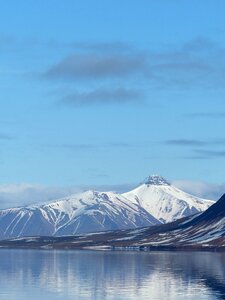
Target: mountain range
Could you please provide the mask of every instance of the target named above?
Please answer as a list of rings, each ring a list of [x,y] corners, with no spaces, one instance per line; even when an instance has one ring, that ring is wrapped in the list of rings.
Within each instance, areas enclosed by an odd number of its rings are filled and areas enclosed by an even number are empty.
[[[48,203],[5,209],[0,211],[0,239],[6,239],[30,236],[63,236],[94,232],[134,229],[144,227],[163,224],[175,221],[181,218],[205,211],[215,202],[211,200],[201,199],[186,193],[173,186],[166,180],[160,176],[153,175],[148,177],[136,188],[128,192],[121,194],[110,192],[87,191]]]
[[[107,250],[142,250],[146,251],[159,250],[202,250],[225,251],[225,193],[220,199],[211,206],[204,212],[192,216],[186,217],[170,223],[135,229],[110,231],[94,233],[88,233],[74,236],[46,237],[41,236],[17,238],[0,241],[0,247],[7,248],[27,248],[56,249],[74,249]]]

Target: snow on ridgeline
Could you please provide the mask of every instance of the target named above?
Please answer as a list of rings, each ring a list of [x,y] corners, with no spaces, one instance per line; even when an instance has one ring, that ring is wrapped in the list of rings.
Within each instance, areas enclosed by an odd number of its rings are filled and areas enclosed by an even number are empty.
[[[112,192],[106,192],[89,191],[74,195],[46,204],[29,206],[22,208],[18,208],[8,209],[0,211],[0,239],[27,236],[53,236],[72,235],[80,233],[95,232],[108,230],[112,230],[134,228],[159,224],[160,222],[139,206],[128,202],[126,198],[121,195],[116,194]]]
[[[173,186],[166,180],[162,177],[157,175],[153,175],[146,178],[144,182],[139,186],[133,190],[129,192],[123,194],[131,203],[136,204],[141,206],[152,215],[163,223],[167,223],[196,213],[204,211],[215,202],[211,200],[202,199],[184,192]]]
[[[154,175],[148,177],[140,186],[129,192],[122,194],[118,194],[111,192],[105,192],[89,191],[77,194],[48,203],[4,210],[0,211],[0,239],[28,236],[56,236],[71,235],[90,232],[96,232],[110,230],[118,230],[148,226],[165,223],[205,210],[214,203],[214,201],[201,199],[183,192],[171,185],[161,176]]]

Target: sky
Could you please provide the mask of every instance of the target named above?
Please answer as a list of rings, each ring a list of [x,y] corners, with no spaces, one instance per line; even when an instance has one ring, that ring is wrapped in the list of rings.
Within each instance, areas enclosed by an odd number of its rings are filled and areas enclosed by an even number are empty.
[[[0,127],[0,192],[5,196],[0,199],[0,208],[11,203],[11,194],[16,195],[23,191],[17,202],[38,200],[60,196],[83,187],[124,188],[138,183],[151,174],[159,174],[189,191],[209,197],[220,187],[219,191],[223,191],[225,162],[225,56],[225,2],[221,0],[169,0],[77,1],[68,0],[28,1],[10,1],[1,1],[0,20],[0,88],[1,92]]]

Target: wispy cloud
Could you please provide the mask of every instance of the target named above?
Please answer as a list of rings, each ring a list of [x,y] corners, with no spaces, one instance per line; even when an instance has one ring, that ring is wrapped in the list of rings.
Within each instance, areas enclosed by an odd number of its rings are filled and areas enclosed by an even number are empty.
[[[70,150],[83,150],[81,151],[86,150],[91,150],[96,149],[100,146],[98,146],[94,144],[86,144],[80,143],[82,144],[75,143],[77,144],[73,143],[75,144],[69,144],[53,145],[55,146],[51,145],[51,147],[53,147],[64,148]]]
[[[0,133],[0,140],[4,140],[2,141],[7,140],[13,140],[14,138],[14,137],[8,134],[2,133]]]
[[[50,79],[81,79],[85,80],[90,79],[94,80],[98,79],[113,78],[122,78],[138,73],[142,73],[145,69],[145,62],[146,60],[144,55],[126,55],[122,53],[118,54],[104,54],[106,55],[95,53],[81,53],[79,54],[75,54],[67,57],[58,63],[49,68],[44,74],[44,77]]]
[[[188,139],[170,139],[172,140],[167,140],[164,142],[166,145],[177,146],[203,146],[208,144],[208,142],[200,140]]]
[[[185,156],[181,156],[177,157],[178,159],[187,160],[204,160],[209,158],[204,155],[187,155]]]
[[[182,89],[191,87],[193,89],[199,88],[210,89],[214,87],[224,88],[224,70],[225,64],[223,58],[225,49],[212,41],[205,38],[198,37],[175,49],[166,49],[163,51],[153,52],[151,53],[152,59],[150,66],[152,72],[157,81],[157,83],[165,88],[182,88]]]
[[[225,157],[225,150],[209,150],[197,149],[193,151],[201,155],[203,155],[208,158],[221,158]]]
[[[225,112],[199,112],[200,113],[195,113],[187,114],[184,116],[191,118],[212,118],[216,119],[221,118],[225,118]]]
[[[19,43],[17,39],[15,37],[11,36],[1,35],[0,38],[0,42],[1,50],[4,51],[4,50],[7,51],[12,50],[19,47]]]
[[[125,52],[126,53],[133,52],[134,50],[134,46],[132,46],[132,44],[124,42],[119,41],[116,41],[112,42],[91,42],[93,43],[87,42],[78,42],[70,43],[66,44],[68,47],[74,50],[79,51],[77,50],[87,51],[87,53],[91,52],[97,52],[108,53],[106,52],[113,53],[121,53]]]
[[[77,187],[64,188],[56,187],[44,186],[36,184],[23,183],[19,184],[0,185],[0,209],[4,208],[20,206],[37,203],[42,202],[50,201],[80,191],[81,189]]]
[[[24,49],[28,47],[38,48],[61,49],[66,49],[74,51],[81,51],[94,52],[98,51],[105,52],[122,52],[122,51],[126,52],[134,50],[134,46],[129,43],[121,41],[112,41],[94,42],[82,41],[66,42],[61,40],[53,39],[45,40],[47,39],[40,39],[36,37],[27,37],[22,39],[15,36],[9,35],[0,35],[0,44],[4,51],[4,49],[14,48],[14,50]]]
[[[70,150],[76,151],[85,150],[89,151],[90,150],[110,149],[118,149],[116,148],[125,149],[145,148],[148,147],[150,145],[150,141],[148,144],[147,142],[143,143],[135,143],[123,142],[117,141],[119,142],[101,143],[97,144],[93,143],[68,143],[56,145],[48,145],[49,147],[53,147],[64,148]]]
[[[203,140],[201,139],[172,139],[164,141],[163,143],[167,145],[176,146],[196,146],[200,147],[209,146],[221,145],[225,145],[225,139],[221,138],[214,138],[212,139]]]
[[[177,157],[178,159],[193,160],[202,160],[218,158],[224,158],[225,156],[225,150],[221,150],[205,149],[191,149],[191,154]]]
[[[64,97],[60,100],[60,103],[63,104],[70,106],[82,106],[100,104],[108,104],[117,103],[121,104],[123,103],[132,102],[143,103],[144,101],[144,96],[142,92],[138,90],[122,88],[110,89],[100,88],[94,90],[81,93],[82,92],[76,92],[72,94],[68,95]]]
[[[203,198],[217,200],[224,194],[225,190],[225,183],[218,184],[214,184],[202,181],[186,180],[177,180],[172,182],[172,184],[181,189],[189,193]]]
[[[225,139],[223,138],[212,138],[207,140],[199,139],[173,139],[164,141],[163,144],[170,146],[187,148],[188,154],[184,155],[177,156],[177,159],[194,160],[200,160],[216,158],[221,158],[225,157],[225,150],[223,150],[225,145]]]

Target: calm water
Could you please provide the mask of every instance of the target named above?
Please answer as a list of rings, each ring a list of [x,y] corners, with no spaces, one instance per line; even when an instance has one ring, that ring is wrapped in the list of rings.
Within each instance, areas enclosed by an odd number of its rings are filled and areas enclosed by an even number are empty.
[[[225,254],[215,253],[155,252],[151,253],[137,252],[63,251],[10,250],[0,250],[0,299],[15,300],[40,299],[46,300],[55,299],[114,299],[118,300],[135,299],[164,299],[198,299],[225,299]]]

